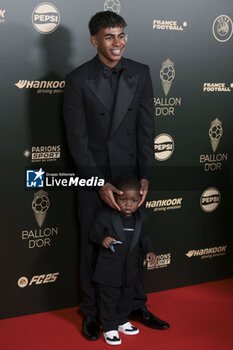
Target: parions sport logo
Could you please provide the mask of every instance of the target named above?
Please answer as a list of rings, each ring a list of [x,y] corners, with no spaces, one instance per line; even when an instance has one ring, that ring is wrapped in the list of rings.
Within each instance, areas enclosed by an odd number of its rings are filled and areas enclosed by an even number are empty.
[[[209,188],[207,188],[202,194],[200,199],[200,203],[201,209],[207,213],[210,213],[214,211],[218,208],[219,205],[221,200],[221,196],[220,192],[217,188],[211,187]]]
[[[58,160],[61,156],[61,145],[57,145],[51,146],[53,145],[49,145],[47,146],[33,146],[31,147],[31,151],[28,149],[27,149],[23,152],[23,156],[24,154],[25,158],[29,158],[30,156],[31,162],[53,162]]]
[[[59,12],[53,4],[45,2],[37,5],[34,9],[32,15],[32,23],[35,29],[39,32],[43,34],[49,34],[53,32],[58,28],[60,21],[60,16]]]
[[[224,42],[228,41],[231,37],[233,32],[233,25],[232,21],[230,17],[226,15],[219,15],[214,21],[212,27],[212,31],[215,39],[220,42]]]
[[[163,134],[159,134],[154,140],[154,156],[156,160],[160,161],[164,161],[170,158],[174,151],[174,149],[175,147],[173,138],[169,135],[165,133]]]
[[[160,116],[174,116],[175,114],[175,108],[179,106],[181,106],[182,102],[181,97],[168,97],[169,92],[172,87],[176,74],[175,68],[175,64],[168,58],[163,62],[159,74],[163,90],[165,97],[155,97],[154,100],[155,112],[155,116],[159,117]]]
[[[147,262],[146,260],[144,260],[143,265],[146,266],[146,269],[149,270],[164,268],[169,267],[167,266],[171,264],[171,253],[166,253],[162,254],[158,254],[157,257],[157,264],[154,266],[149,263],[151,262]]]

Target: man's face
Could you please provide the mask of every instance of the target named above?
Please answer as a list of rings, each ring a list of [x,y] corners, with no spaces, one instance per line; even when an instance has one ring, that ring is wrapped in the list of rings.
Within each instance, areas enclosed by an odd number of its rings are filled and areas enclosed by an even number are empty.
[[[125,190],[122,195],[117,195],[116,197],[116,201],[120,208],[123,215],[127,216],[131,216],[138,208],[138,206],[141,200],[141,198],[140,194],[138,190],[128,189],[130,190]]]
[[[113,28],[102,28],[95,36],[91,36],[91,41],[93,45],[97,48],[98,55],[102,62],[111,67],[115,66],[121,58],[125,48],[125,39],[124,28],[120,27]]]

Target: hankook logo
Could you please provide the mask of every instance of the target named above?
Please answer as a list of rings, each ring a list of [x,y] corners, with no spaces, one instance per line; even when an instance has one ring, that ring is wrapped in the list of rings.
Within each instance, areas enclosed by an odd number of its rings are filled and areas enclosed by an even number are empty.
[[[224,246],[216,246],[211,248],[207,248],[195,250],[189,250],[188,253],[184,254],[189,258],[196,257],[201,257],[201,259],[207,258],[211,258],[219,256],[222,256],[226,254],[227,245],[222,245]]]
[[[38,94],[43,93],[49,94],[56,93],[63,93],[65,85],[65,81],[36,81],[38,80],[33,81],[23,80],[19,80],[18,82],[14,84],[14,85],[20,89],[26,88],[27,89],[37,89],[37,92]]]
[[[148,208],[153,208],[153,211],[164,211],[164,212],[168,210],[181,209],[182,205],[182,202],[183,198],[181,197],[179,198],[174,198],[164,199],[153,201],[146,201],[145,207]]]

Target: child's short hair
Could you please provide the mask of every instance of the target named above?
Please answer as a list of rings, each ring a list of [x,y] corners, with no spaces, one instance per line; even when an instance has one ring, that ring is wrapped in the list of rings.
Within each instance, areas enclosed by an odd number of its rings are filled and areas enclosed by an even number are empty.
[[[98,12],[93,16],[92,16],[90,21],[89,22],[89,30],[91,35],[96,35],[101,29],[105,28],[109,28],[120,27],[124,28],[128,25],[127,24],[123,18],[119,15],[114,12],[110,11],[100,11],[102,12]]]
[[[132,176],[119,176],[114,182],[114,186],[120,190],[122,191],[129,190],[135,190],[140,191],[140,183],[138,179],[136,177]]]

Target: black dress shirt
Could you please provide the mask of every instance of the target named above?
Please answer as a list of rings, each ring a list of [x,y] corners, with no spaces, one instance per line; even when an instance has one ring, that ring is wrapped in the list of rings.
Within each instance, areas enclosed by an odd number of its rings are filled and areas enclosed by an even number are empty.
[[[135,225],[136,221],[135,216],[133,213],[131,216],[126,216],[121,213],[120,214],[123,225],[123,227],[127,241],[128,247],[130,247],[130,244],[134,233]]]
[[[113,112],[117,93],[117,92],[119,81],[120,76],[122,72],[123,68],[120,60],[114,68],[112,68],[106,65],[101,61],[102,65],[102,72],[104,79],[106,79],[108,83],[110,89],[112,90],[113,96],[112,110]]]

